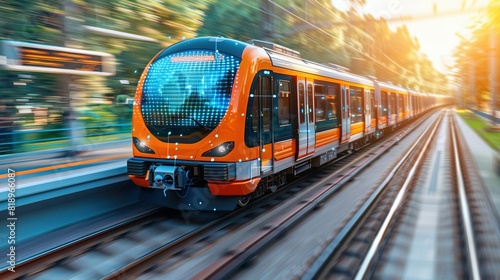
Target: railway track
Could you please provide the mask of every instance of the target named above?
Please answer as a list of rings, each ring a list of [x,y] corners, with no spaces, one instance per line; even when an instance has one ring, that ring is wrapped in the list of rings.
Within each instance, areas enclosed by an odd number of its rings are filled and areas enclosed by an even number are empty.
[[[412,127],[408,127],[401,132],[390,137],[383,142],[372,145],[349,157],[343,158],[292,183],[287,187],[256,201],[251,205],[233,212],[181,238],[170,244],[165,245],[135,261],[105,276],[104,279],[115,279],[144,277],[145,279],[159,277],[191,277],[195,279],[202,279],[211,278],[216,279],[229,277],[234,274],[260,252],[265,250],[279,238],[313,212],[338,191],[347,182],[351,180],[367,166],[400,141],[404,136],[412,131]]]
[[[302,275],[303,279],[329,278],[336,279],[382,279],[419,277],[427,279],[453,278],[458,279],[495,279],[499,274],[499,269],[494,267],[494,262],[498,262],[498,253],[491,253],[500,250],[498,219],[493,213],[491,205],[476,173],[473,169],[468,153],[459,142],[453,119],[441,117],[426,137],[427,142],[414,145],[415,155],[409,153],[395,168],[392,176],[387,178],[387,190],[376,200],[376,204],[365,207],[370,210],[353,217],[349,223],[354,226],[345,227],[342,234],[337,235]]]
[[[29,277],[31,279],[44,279],[54,277],[63,277],[69,279],[86,275],[91,278],[98,278],[108,275],[115,275],[117,271],[127,270],[141,262],[142,256],[154,256],[166,248],[176,252],[183,252],[180,256],[188,255],[190,240],[202,239],[206,242],[210,242],[209,232],[220,234],[224,234],[238,227],[243,223],[250,222],[254,216],[266,211],[282,201],[286,200],[307,187],[307,182],[299,186],[282,190],[276,194],[274,199],[269,200],[269,195],[259,200],[263,202],[258,208],[248,209],[241,209],[222,219],[217,220],[213,223],[201,223],[192,224],[191,221],[186,220],[187,225],[179,220],[192,218],[191,214],[187,213],[186,217],[178,217],[173,221],[167,217],[164,210],[149,211],[124,221],[94,232],[90,234],[34,256],[27,260],[17,264],[15,273],[5,270],[0,272],[1,279],[16,279]],[[97,263],[86,260],[90,258],[101,259],[101,256],[111,255],[109,251],[119,249],[113,253],[113,258],[120,259],[113,266],[105,263]],[[130,247],[137,247],[142,243],[153,243],[150,248],[143,250],[138,254],[131,253]],[[184,228],[173,233],[171,228],[180,228]],[[126,274],[119,272],[120,277]]]
[[[78,256],[92,250],[96,245],[108,242],[135,230],[147,227],[164,219],[164,210],[157,208],[152,210],[150,209],[125,220],[96,231],[91,234],[76,238],[72,241],[40,253],[21,262],[16,265],[15,273],[5,270],[0,271],[0,279],[16,279],[30,277],[39,277],[38,273],[60,267],[60,263],[71,257]]]
[[[409,170],[409,163],[407,167],[403,164],[412,162],[416,160],[415,156],[416,150],[424,151],[429,144],[432,136],[435,132],[442,117],[441,114],[426,130],[398,163],[394,166],[389,174],[386,178],[376,189],[359,209],[352,217],[340,233],[333,238],[330,242],[316,258],[302,276],[304,279],[325,278],[332,276],[336,276],[346,279],[354,278],[356,273],[362,265],[365,255],[370,260],[371,249],[370,244],[367,240],[372,240],[372,247],[379,244],[381,235],[387,226],[387,217],[391,218],[397,208],[400,204],[406,192],[407,186],[401,189],[401,179],[407,176],[397,176],[399,172],[403,169]],[[373,228],[383,228],[378,234]],[[399,181],[391,184],[393,179]],[[424,144],[424,139],[429,139]],[[417,161],[414,166],[418,165]]]
[[[393,148],[409,133],[415,129],[413,124],[382,142],[373,144],[345,158],[340,158],[335,162],[312,172],[287,186],[254,202],[250,205],[208,222],[188,224],[165,217],[139,222],[138,226],[124,225],[120,233],[104,233],[85,245],[76,245],[72,249],[56,252],[53,260],[46,256],[44,262],[36,266],[23,275],[35,279],[42,279],[56,275],[68,278],[87,276],[91,278],[118,279],[169,277],[189,277],[201,279],[209,278],[213,279],[234,277],[258,255],[269,250],[282,238],[292,232],[297,225],[304,223],[330,199],[343,190],[343,186],[356,179],[356,175],[382,155]],[[353,211],[352,218],[346,219],[328,243],[324,243],[322,251],[306,257],[306,266],[295,267],[289,276],[311,279],[319,276],[350,279],[354,277],[353,272],[359,271],[368,248],[365,241],[374,237],[365,238],[363,242],[353,245],[359,237],[353,236],[353,232],[365,226],[369,231],[373,231],[375,220],[382,220],[385,210],[380,210],[381,200],[388,201],[397,197],[396,191],[398,184],[394,184],[393,194],[386,198],[379,194],[372,194],[360,199],[359,210]],[[370,258],[367,275],[385,277],[379,271],[384,258],[380,250]],[[488,262],[491,252],[478,249],[479,260]],[[363,211],[370,213],[377,212],[379,216],[375,218],[367,218]],[[357,261],[345,257],[346,248],[350,248],[349,256],[356,255]],[[490,261],[490,273],[496,272],[494,262]],[[489,230],[490,238],[494,238],[494,230]],[[382,245],[376,248],[387,246],[386,240]],[[377,206],[370,206],[370,200],[372,205],[377,202]],[[420,149],[417,143],[414,149]],[[408,171],[411,167],[402,167]],[[405,178],[399,174],[395,177]],[[359,251],[352,251],[358,247]]]

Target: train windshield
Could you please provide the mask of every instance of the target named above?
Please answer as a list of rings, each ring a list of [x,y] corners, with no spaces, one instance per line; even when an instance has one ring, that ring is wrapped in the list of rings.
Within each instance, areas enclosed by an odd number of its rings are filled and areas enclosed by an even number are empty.
[[[225,114],[229,105],[235,75],[241,60],[237,57],[212,50],[189,50],[160,57],[150,65],[143,87],[141,106],[142,114],[146,125],[153,135],[165,142],[172,141],[183,143],[193,143],[199,141],[218,125]]]

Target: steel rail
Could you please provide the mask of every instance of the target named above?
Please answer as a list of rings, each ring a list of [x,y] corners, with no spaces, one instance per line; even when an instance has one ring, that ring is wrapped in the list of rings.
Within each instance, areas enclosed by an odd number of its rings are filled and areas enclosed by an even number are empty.
[[[102,277],[101,279],[118,279],[124,275],[128,277],[138,276],[142,273],[161,263],[163,259],[172,257],[192,244],[204,239],[215,231],[225,228],[233,220],[238,218],[238,212],[248,210],[248,208],[242,208],[224,216],[221,220],[216,220],[204,226],[186,234],[173,241],[163,245],[120,268]],[[224,278],[228,277],[249,258],[256,254],[270,241],[279,236],[284,228],[288,228],[301,219],[300,215],[292,219],[288,219],[282,215],[278,216],[273,215],[269,218],[266,218],[267,222],[266,230],[259,232],[258,236],[253,236],[241,243],[234,249],[227,252],[233,252],[226,256],[224,260],[220,260],[194,276],[194,278]],[[337,178],[333,182],[328,184],[313,194],[307,193],[307,199],[296,197],[298,204],[286,209],[286,213],[291,214],[301,212],[308,212],[316,206],[313,202],[315,200],[320,204],[333,193],[337,191],[336,187],[329,192],[327,189],[340,182],[350,180],[349,174],[353,175],[360,171],[356,167],[346,167],[343,176],[333,175],[328,176],[328,178]],[[369,161],[365,157],[366,155],[356,159],[357,165],[367,165],[379,156],[371,157]],[[409,132],[402,132],[392,140],[387,142],[396,143]],[[392,147],[385,142],[379,148],[380,154]],[[317,185],[325,184],[327,179],[322,179]],[[239,245],[246,246],[244,250]]]
[[[52,265],[58,261],[74,254],[78,251],[83,251],[114,237],[126,233],[139,226],[146,224],[150,222],[149,218],[153,216],[160,211],[160,208],[155,208],[153,209],[149,209],[135,216],[98,230],[94,232],[41,253],[41,254],[31,257],[16,264],[16,271],[14,274],[6,269],[1,271],[0,272],[0,279],[17,279],[31,276],[38,272],[39,272]]]
[[[419,154],[417,159],[409,173],[402,187],[398,193],[394,202],[390,209],[388,214],[385,219],[381,227],[378,231],[375,238],[370,247],[367,254],[364,259],[361,265],[354,278],[354,279],[359,280],[364,279],[372,261],[375,256],[384,236],[386,233],[397,211],[402,205],[403,199],[407,192],[410,184],[416,172],[418,166],[427,152],[427,148],[428,148],[436,132],[438,125],[435,125]],[[419,142],[420,138],[418,139],[416,144]],[[406,157],[402,160],[406,160]],[[441,119],[443,118],[441,114]]]
[[[268,225],[266,233],[263,231],[259,232],[259,236],[254,236],[245,241],[241,242],[242,246],[234,249],[235,254],[225,256],[214,263],[194,276],[193,279],[222,279],[227,278],[232,275],[248,260],[257,255],[260,251],[264,250],[280,236],[284,234],[312,211],[316,206],[321,204],[333,195],[342,184],[348,181],[380,156],[385,151],[392,146],[386,143],[397,143],[400,139],[401,134],[394,136],[393,140],[387,142],[381,146],[378,153],[369,159],[365,159],[353,169],[346,173],[341,177],[336,179],[327,190],[322,191],[313,197],[304,201],[302,205],[298,205],[295,210],[289,211],[285,215],[278,217],[278,222],[274,222]],[[329,176],[314,185],[323,185],[332,177]],[[331,176],[336,177],[333,173]],[[403,132],[403,136],[407,134]],[[424,133],[428,131],[428,128]]]
[[[332,256],[338,252],[342,245],[356,228],[362,218],[366,215],[373,204],[381,194],[403,164],[407,159],[416,149],[419,145],[419,143],[425,136],[432,127],[434,132],[436,130],[438,121],[429,125],[413,145],[391,171],[384,181],[380,184],[372,194],[360,208],[351,218],[346,225],[326,247],[309,268],[305,272],[300,279],[316,279],[325,277],[326,276],[321,274],[326,270],[326,267],[330,261]]]
[[[465,233],[467,250],[469,254],[469,258],[467,260],[469,266],[472,279],[481,279],[477,252],[474,240],[475,240],[473,227],[471,218],[470,207],[468,203],[466,191],[460,163],[460,158],[458,148],[457,139],[455,131],[455,124],[452,120],[451,123],[452,140],[455,162],[456,174],[459,196],[460,206],[462,219],[464,224]]]

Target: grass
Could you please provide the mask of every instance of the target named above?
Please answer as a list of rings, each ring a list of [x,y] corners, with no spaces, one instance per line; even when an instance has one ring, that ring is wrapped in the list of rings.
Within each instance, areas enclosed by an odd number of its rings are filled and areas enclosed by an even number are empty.
[[[467,125],[473,129],[482,139],[484,139],[487,144],[497,151],[500,151],[500,130],[494,131],[490,130],[491,126],[490,123],[479,116],[476,115],[472,112],[468,110],[464,109],[457,109],[456,112],[464,121]]]

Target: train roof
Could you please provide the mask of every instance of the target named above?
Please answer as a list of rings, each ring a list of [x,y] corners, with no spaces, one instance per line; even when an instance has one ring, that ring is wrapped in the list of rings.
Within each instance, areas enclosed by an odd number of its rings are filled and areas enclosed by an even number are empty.
[[[414,94],[425,94],[414,90],[395,85],[389,82],[379,82],[374,78],[370,78],[348,72],[340,66],[335,67],[307,60],[300,57],[300,53],[292,49],[276,44],[269,42],[257,40],[252,40],[248,42],[244,42],[232,39],[221,37],[200,37],[179,42],[163,50],[157,57],[161,57],[186,48],[217,49],[222,48],[227,52],[233,55],[239,56],[245,47],[250,46],[264,49],[268,55],[273,66],[288,69],[305,73],[310,73],[330,78],[387,90],[401,92],[408,92]]]
[[[269,42],[256,40],[252,40],[247,43],[262,48],[269,54],[273,66],[302,72],[311,73],[327,77],[373,87],[394,92],[406,92],[411,94],[424,95],[429,95],[424,93],[398,85],[395,85],[390,82],[381,82],[372,77],[367,77],[347,72],[341,67],[334,67],[300,58],[300,53],[296,51],[280,45]]]
[[[341,71],[332,67],[322,64],[310,61],[293,56],[282,54],[266,48],[264,48],[268,54],[272,62],[273,66],[302,72],[311,73],[318,75],[327,77],[370,86],[374,87],[374,81],[369,79],[365,77],[346,72]]]
[[[404,91],[406,92],[410,91],[408,89],[401,86],[395,85],[391,83],[387,82],[378,82],[379,85],[381,89],[385,89],[391,91],[396,91],[400,92]]]
[[[232,39],[221,37],[199,37],[196,38],[180,41],[166,48],[159,53],[156,59],[175,53],[183,51],[187,49],[198,49],[211,50],[218,51],[219,49],[223,49],[225,53],[238,57],[241,57],[243,50],[250,44]]]

